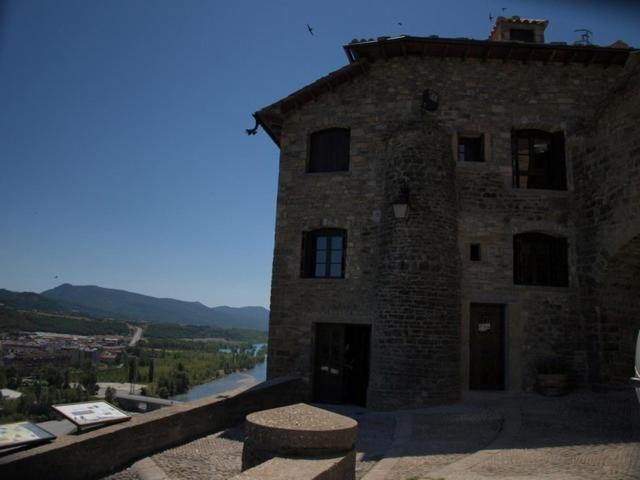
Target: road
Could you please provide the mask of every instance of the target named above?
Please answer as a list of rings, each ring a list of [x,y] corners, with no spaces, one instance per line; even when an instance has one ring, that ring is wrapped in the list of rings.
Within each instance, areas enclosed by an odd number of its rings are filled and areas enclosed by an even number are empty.
[[[142,328],[140,327],[133,327],[135,330],[135,332],[128,346],[130,347],[134,347],[140,340],[142,336]]]

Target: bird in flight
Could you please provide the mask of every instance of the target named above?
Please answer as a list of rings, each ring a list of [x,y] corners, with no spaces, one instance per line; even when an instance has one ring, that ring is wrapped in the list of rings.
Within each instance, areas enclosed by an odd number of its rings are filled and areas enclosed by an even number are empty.
[[[404,24],[401,22],[397,22],[399,26],[402,26]]]
[[[314,36],[313,29],[307,22],[306,26],[309,32],[313,37],[313,34]]]

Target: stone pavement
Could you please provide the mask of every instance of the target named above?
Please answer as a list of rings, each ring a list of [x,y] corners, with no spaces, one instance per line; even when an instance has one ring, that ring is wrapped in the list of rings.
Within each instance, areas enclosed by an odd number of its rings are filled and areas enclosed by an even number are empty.
[[[578,393],[554,398],[528,394],[510,397],[503,395],[480,395],[455,405],[394,412],[374,412],[358,406],[321,406],[359,421],[356,470],[357,478],[364,480],[579,480],[640,480],[640,407],[632,391],[608,394]],[[109,480],[216,480],[229,478],[240,472],[243,434],[243,426],[238,426],[152,456],[109,478]]]
[[[439,471],[427,472],[416,478],[425,479],[468,480],[500,479],[505,480],[623,480],[640,479],[640,407],[632,391],[603,395],[584,393],[557,398],[526,396],[517,399],[511,404],[516,407],[509,422],[517,426],[487,449]]]
[[[382,477],[365,476],[365,480],[486,480],[490,479],[511,480],[640,480],[640,406],[631,391],[607,394],[576,393],[563,397],[543,397],[535,394],[512,397],[492,397],[465,403],[466,406],[486,407],[503,415],[503,425],[493,441],[488,442],[475,453],[457,454],[464,448],[451,449],[445,462],[459,456],[447,465],[435,466],[438,455],[432,453],[433,444],[428,434],[418,435],[418,443],[399,452],[396,467]],[[489,421],[482,427],[487,431],[484,440],[476,436],[478,444],[489,438],[488,432],[494,424]],[[472,447],[475,426],[469,424],[469,437],[467,446]],[[418,464],[417,468],[406,470],[403,465]],[[452,437],[461,442],[460,431]]]

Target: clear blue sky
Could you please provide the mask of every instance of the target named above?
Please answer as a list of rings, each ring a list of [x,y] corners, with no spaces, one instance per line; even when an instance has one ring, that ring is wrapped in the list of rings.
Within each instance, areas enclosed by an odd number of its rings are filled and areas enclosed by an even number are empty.
[[[217,305],[268,305],[274,230],[278,151],[264,132],[248,138],[243,131],[253,126],[251,113],[347,63],[341,46],[354,38],[401,34],[485,38],[490,29],[488,13],[524,16],[551,19],[546,38],[550,41],[574,41],[577,28],[591,28],[594,42],[606,46],[619,38],[640,47],[639,2],[606,1],[405,1],[393,6],[391,1],[307,1],[94,0],[19,0],[0,3],[0,257],[0,289],[40,291],[65,282],[80,285],[91,284]],[[314,28],[314,37],[306,31],[307,22]]]

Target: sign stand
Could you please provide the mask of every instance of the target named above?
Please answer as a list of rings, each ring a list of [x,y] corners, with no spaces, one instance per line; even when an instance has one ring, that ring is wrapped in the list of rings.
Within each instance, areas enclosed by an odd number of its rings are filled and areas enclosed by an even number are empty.
[[[78,433],[91,428],[129,421],[132,417],[123,411],[104,401],[96,401],[92,402],[84,402],[60,405],[51,405],[56,412],[76,425]]]
[[[0,425],[0,452],[11,451],[20,447],[31,446],[48,442],[55,439],[57,437],[44,429],[30,422],[18,422],[16,423]]]

